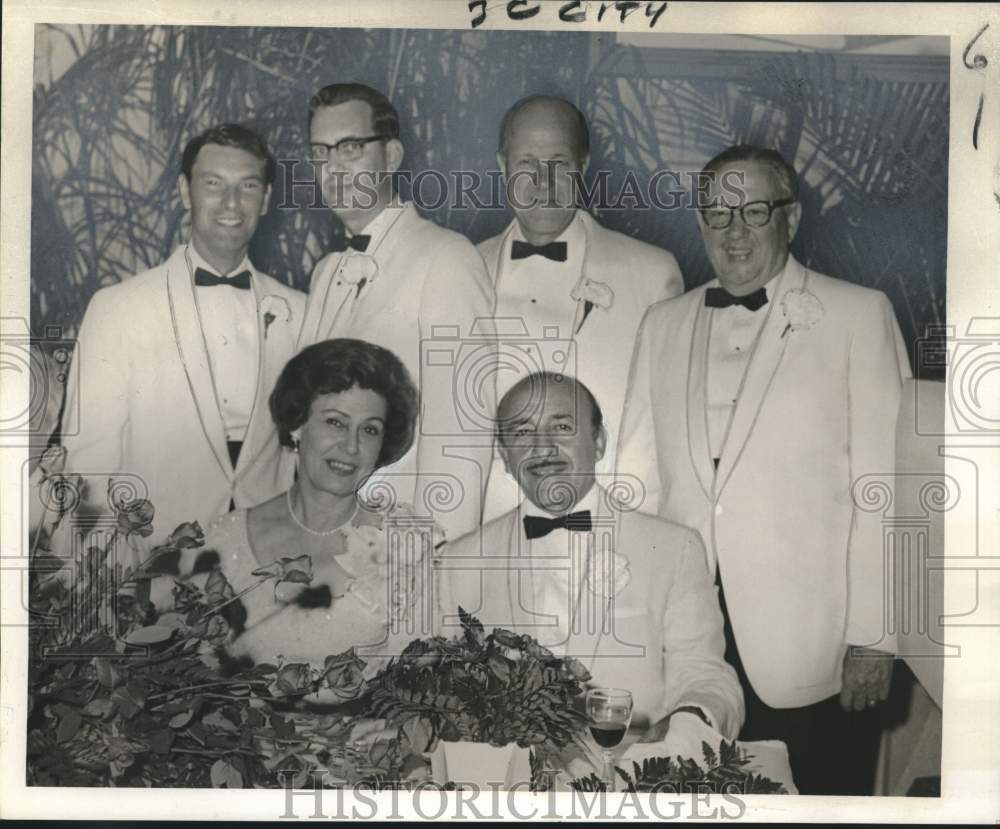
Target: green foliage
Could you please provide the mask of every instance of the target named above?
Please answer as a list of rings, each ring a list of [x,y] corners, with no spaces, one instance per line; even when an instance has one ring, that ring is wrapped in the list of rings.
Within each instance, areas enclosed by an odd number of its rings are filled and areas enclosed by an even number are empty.
[[[414,641],[374,679],[371,689],[373,713],[403,727],[414,751],[426,750],[436,737],[449,741],[465,740],[501,746],[512,742],[522,747],[537,747],[548,752],[567,746],[586,723],[585,715],[573,705],[589,675],[574,658],[559,659],[531,638],[498,628],[487,636],[481,623],[459,607],[463,635],[450,641],[440,637]]]
[[[202,787],[282,786],[285,773],[301,785],[314,775],[335,783],[356,783],[374,776],[396,776],[400,758],[391,746],[365,751],[347,745],[356,717],[342,714],[313,714],[303,711],[307,698],[319,697],[331,703],[353,700],[363,692],[362,661],[351,651],[327,658],[321,669],[300,663],[243,667],[233,664],[224,651],[231,637],[225,610],[247,592],[236,594],[219,569],[211,571],[202,589],[187,581],[175,581],[173,609],[160,613],[146,600],[150,570],[108,566],[112,545],[146,535],[153,513],[151,503],[118,504],[116,528],[103,549],[90,548],[78,562],[49,555],[33,563],[31,605],[35,617],[50,623],[31,625],[30,640],[27,778],[31,785]],[[308,581],[312,563],[299,557],[276,561],[250,590],[272,581]],[[177,549],[199,545],[204,541],[197,523],[182,526],[147,559],[146,566]]]
[[[747,769],[752,756],[732,742],[722,740],[717,753],[706,741],[702,743],[704,764],[700,765],[692,758],[653,757],[644,759],[641,765],[633,761],[631,774],[620,768],[614,769],[625,784],[625,791],[644,793],[666,792],[681,793],[696,791],[726,792],[736,794],[788,794],[781,784]],[[588,792],[606,791],[606,783],[592,772],[589,776],[573,780],[570,785],[575,791]]]
[[[121,541],[138,550],[155,514],[149,501],[118,503],[115,525],[104,547],[90,547],[74,560],[43,548],[32,563],[27,758],[28,785],[58,786],[193,787],[235,788],[362,784],[378,789],[400,787],[427,775],[425,755],[439,739],[531,747],[531,790],[543,790],[552,783],[547,771],[587,722],[575,704],[590,674],[572,658],[560,659],[530,637],[498,628],[488,635],[479,621],[460,608],[461,636],[415,640],[367,684],[363,677],[364,662],[352,651],[326,657],[322,667],[301,663],[237,665],[225,651],[233,636],[226,613],[243,595],[270,582],[311,583],[313,565],[308,557],[283,558],[257,572],[261,580],[237,594],[219,569],[211,570],[202,587],[182,578],[174,581],[172,608],[158,611],[147,599],[156,563],[182,549],[203,546],[204,537],[197,523],[182,525],[136,569],[111,566],[113,546]],[[628,784],[643,792],[660,780],[706,779],[756,792],[776,791],[776,785],[744,770],[748,758],[724,743],[718,761],[706,745],[707,776],[691,760],[665,760],[636,769]],[[354,740],[356,729],[374,718],[385,718],[385,737],[366,742]]]

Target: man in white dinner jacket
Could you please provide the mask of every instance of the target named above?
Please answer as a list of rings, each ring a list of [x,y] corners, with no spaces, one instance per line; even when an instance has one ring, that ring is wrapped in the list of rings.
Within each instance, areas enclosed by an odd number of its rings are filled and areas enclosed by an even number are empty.
[[[719,154],[704,169],[711,177],[709,197],[699,211],[699,223],[708,255],[718,278],[680,298],[651,307],[642,325],[632,368],[617,469],[642,481],[647,492],[644,509],[699,529],[707,546],[709,567],[719,578],[727,632],[727,657],[737,668],[747,701],[747,719],[741,739],[778,738],[788,743],[795,782],[802,793],[862,794],[871,791],[879,730],[875,708],[888,696],[894,641],[888,631],[889,607],[880,516],[856,508],[853,484],[866,475],[890,476],[894,467],[895,426],[903,380],[911,375],[907,355],[891,305],[884,294],[810,271],[788,253],[801,217],[796,172],[776,151],[738,145]]]
[[[106,510],[107,478],[120,472],[113,500],[144,493],[155,506],[151,543],[162,539],[183,522],[198,520],[202,525],[235,506],[248,508],[288,488],[293,478],[267,446],[274,431],[267,399],[283,366],[293,354],[304,311],[305,296],[255,268],[246,254],[260,217],[267,211],[275,163],[264,141],[245,126],[226,124],[208,130],[191,140],[183,152],[178,188],[191,222],[191,241],[178,247],[165,263],[97,292],[89,304],[79,332],[70,398],[79,401],[79,420],[63,424],[66,472],[80,474],[87,483],[87,502]]]
[[[521,99],[510,108],[501,122],[497,160],[506,180],[507,197],[515,217],[505,230],[478,245],[496,292],[496,325],[501,344],[497,393],[499,397],[525,374],[544,369],[573,374],[591,388],[616,429],[620,423],[632,346],[644,312],[653,303],[683,293],[683,277],[672,253],[606,228],[578,205],[577,186],[589,163],[590,141],[586,118],[572,103],[556,97],[536,95]],[[486,520],[509,511],[520,498],[515,481],[504,474],[496,457],[487,495]],[[617,433],[609,435],[609,447],[598,471],[612,472]]]
[[[404,203],[393,195],[391,174],[399,169],[404,154],[397,111],[382,93],[361,84],[332,84],[316,92],[310,103],[309,136],[324,200],[346,229],[344,243],[317,263],[312,276],[300,348],[328,338],[351,337],[375,343],[393,351],[410,371],[421,394],[421,412],[415,446],[397,463],[378,471],[369,484],[371,496],[386,495],[412,504],[422,515],[430,511],[451,538],[480,525],[483,495],[492,454],[487,426],[495,411],[494,371],[485,371],[486,382],[474,389],[466,385],[461,365],[469,353],[472,361],[493,359],[492,324],[494,297],[481,257],[466,238],[421,217],[412,202]],[[475,411],[476,417],[462,420],[462,412]]]
[[[495,626],[530,635],[558,655],[576,657],[592,675],[591,686],[627,688],[634,697],[633,725],[647,730],[646,739],[660,739],[668,730],[672,717],[698,717],[731,740],[743,721],[743,699],[734,670],[725,663],[722,618],[699,535],[687,527],[637,512],[595,481],[595,466],[605,451],[606,433],[602,410],[586,386],[570,376],[544,372],[523,377],[502,398],[498,412],[498,443],[505,466],[521,485],[522,504],[461,539],[445,545],[435,563],[439,631],[447,636],[459,632],[458,606],[475,615],[488,631]]]

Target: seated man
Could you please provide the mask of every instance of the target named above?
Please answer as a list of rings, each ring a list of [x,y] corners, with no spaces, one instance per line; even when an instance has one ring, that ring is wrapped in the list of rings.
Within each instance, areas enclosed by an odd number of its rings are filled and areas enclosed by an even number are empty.
[[[451,636],[458,631],[457,606],[475,615],[487,629],[502,627],[532,636],[559,655],[577,657],[592,674],[591,685],[627,688],[634,697],[633,725],[646,729],[649,740],[665,735],[672,715],[698,716],[731,740],[738,733],[744,714],[742,694],[734,670],[725,663],[722,618],[716,593],[706,568],[703,544],[697,532],[668,521],[625,510],[595,480],[594,469],[605,450],[606,436],[601,409],[585,385],[567,376],[539,372],[523,378],[504,395],[498,410],[498,446],[508,472],[516,478],[525,498],[519,507],[446,546],[436,564],[440,633]]]

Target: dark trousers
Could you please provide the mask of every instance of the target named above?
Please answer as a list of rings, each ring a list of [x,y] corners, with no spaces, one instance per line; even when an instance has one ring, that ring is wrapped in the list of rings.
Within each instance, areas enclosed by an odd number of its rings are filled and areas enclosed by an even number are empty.
[[[726,646],[725,659],[736,671],[745,696],[746,719],[738,738],[742,741],[778,739],[787,745],[794,781],[801,794],[868,795],[873,794],[880,739],[885,717],[881,708],[859,712],[844,712],[840,707],[838,695],[804,707],[781,709],[769,707],[755,693],[747,677],[736,644],[726,604],[724,591],[717,571],[716,580],[723,617]]]

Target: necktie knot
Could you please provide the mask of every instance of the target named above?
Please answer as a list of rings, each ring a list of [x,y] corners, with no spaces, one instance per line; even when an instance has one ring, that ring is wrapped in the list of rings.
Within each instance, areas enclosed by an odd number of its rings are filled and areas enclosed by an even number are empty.
[[[512,260],[516,260],[538,255],[553,261],[562,262],[566,261],[567,255],[567,243],[563,241],[551,242],[545,245],[537,246],[521,240],[514,240],[512,244],[511,256]]]
[[[251,273],[248,269],[229,277],[223,277],[215,274],[203,268],[198,267],[195,272],[194,280],[195,286],[210,287],[224,285],[243,290],[249,290],[251,287]]]
[[[333,252],[344,252],[349,248],[361,252],[365,252],[369,245],[371,239],[370,235],[359,234],[348,237],[341,237],[334,242],[331,248]]]
[[[592,530],[592,519],[590,510],[585,510],[554,517],[527,515],[523,517],[523,521],[526,538],[531,539],[544,537],[554,530],[562,528],[570,531],[583,532],[588,532]]]
[[[721,287],[707,288],[704,303],[706,307],[717,308],[724,308],[739,305],[744,307],[751,311],[756,311],[766,305],[768,301],[765,288],[761,287],[751,293],[744,296],[734,296]]]

